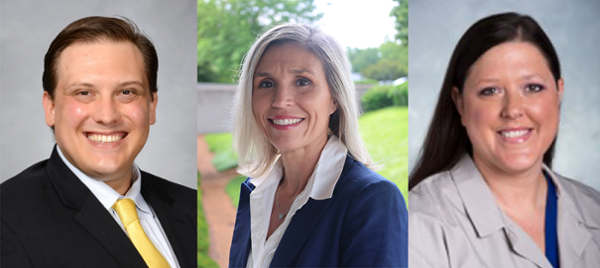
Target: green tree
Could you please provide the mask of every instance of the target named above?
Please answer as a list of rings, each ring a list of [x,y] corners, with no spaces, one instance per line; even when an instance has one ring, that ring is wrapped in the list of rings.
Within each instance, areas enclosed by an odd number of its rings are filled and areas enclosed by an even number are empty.
[[[390,13],[390,17],[391,16],[396,18],[395,25],[397,32],[395,36],[396,40],[400,40],[402,44],[408,46],[408,0],[395,0],[393,1],[398,2],[398,6],[395,6]]]
[[[384,80],[393,80],[407,76],[408,72],[408,47],[393,41],[387,41],[377,48],[357,49],[348,49],[350,58],[355,72],[361,73],[364,77],[381,81]]]
[[[348,53],[354,72],[361,73],[364,69],[370,65],[376,64],[380,59],[380,52],[379,48],[368,48],[364,49],[352,48],[348,47],[347,49]]]
[[[244,55],[258,35],[266,28],[285,22],[294,22],[311,24],[321,18],[322,14],[315,13],[314,0],[198,0],[198,66],[198,81],[205,82],[218,82],[231,83],[239,70],[239,66]]]

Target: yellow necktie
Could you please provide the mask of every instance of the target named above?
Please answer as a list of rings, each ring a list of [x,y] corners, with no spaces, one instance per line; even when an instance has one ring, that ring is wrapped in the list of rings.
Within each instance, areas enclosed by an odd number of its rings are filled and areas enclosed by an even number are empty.
[[[169,268],[170,266],[166,259],[161,254],[147,236],[144,231],[139,220],[135,204],[133,200],[128,198],[124,198],[116,201],[113,207],[117,213],[124,227],[128,234],[130,239],[141,255],[146,263],[151,268]]]

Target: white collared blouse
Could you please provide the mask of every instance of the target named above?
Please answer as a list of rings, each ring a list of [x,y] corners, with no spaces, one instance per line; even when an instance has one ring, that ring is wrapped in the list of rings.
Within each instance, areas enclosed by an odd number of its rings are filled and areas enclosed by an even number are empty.
[[[309,198],[320,200],[328,199],[332,197],[334,189],[343,169],[347,153],[347,149],[343,143],[335,136],[331,136],[328,140],[310,177],[305,188],[295,199],[290,209],[283,222],[273,233],[268,239],[266,239],[273,205],[275,192],[280,181],[283,175],[283,165],[280,158],[276,163],[272,169],[263,176],[254,178],[250,181],[255,187],[250,196],[251,226],[251,248],[248,259],[247,267],[269,267],[278,246],[295,213],[305,205]]]

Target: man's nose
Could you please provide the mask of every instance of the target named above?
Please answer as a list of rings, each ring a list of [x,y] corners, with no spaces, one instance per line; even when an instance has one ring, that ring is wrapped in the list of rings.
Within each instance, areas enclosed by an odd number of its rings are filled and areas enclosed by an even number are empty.
[[[96,123],[106,125],[111,125],[120,120],[120,114],[118,111],[118,102],[111,96],[103,96],[98,101],[94,111],[93,118]]]

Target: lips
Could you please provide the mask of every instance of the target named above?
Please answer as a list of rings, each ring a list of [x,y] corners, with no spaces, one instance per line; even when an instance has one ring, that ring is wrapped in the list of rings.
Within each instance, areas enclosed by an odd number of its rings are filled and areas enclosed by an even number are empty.
[[[110,133],[106,134],[87,132],[85,133],[84,133],[86,137],[87,138],[92,141],[98,143],[112,143],[121,140],[126,137],[128,133],[124,132]]]

